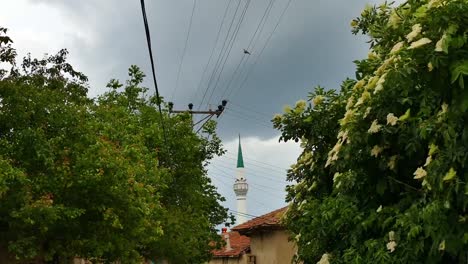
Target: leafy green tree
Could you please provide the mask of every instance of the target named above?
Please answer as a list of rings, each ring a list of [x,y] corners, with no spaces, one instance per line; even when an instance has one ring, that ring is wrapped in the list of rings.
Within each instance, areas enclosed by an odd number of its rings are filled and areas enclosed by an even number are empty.
[[[319,88],[310,94],[311,105],[302,100],[293,108],[287,108],[284,115],[277,115],[272,122],[281,130],[283,140],[300,140],[304,150],[289,172],[288,178],[298,183],[288,187],[288,199],[291,203],[285,222],[298,245],[298,258],[308,263],[421,263],[466,263],[468,248],[468,184],[468,113],[468,91],[466,85],[468,70],[468,0],[441,0],[423,1],[409,0],[396,7],[386,4],[366,7],[359,18],[352,21],[353,33],[361,32],[368,35],[371,47],[368,58],[356,62],[356,80],[346,80],[338,93]]]
[[[207,125],[204,132],[212,139],[203,138],[193,133],[190,115],[170,116],[166,109],[160,117],[156,104],[161,100],[148,94],[148,89],[141,86],[144,75],[136,66],[130,67],[128,80],[124,85],[113,79],[108,85],[109,91],[93,100],[87,98],[87,77],[74,69],[66,60],[67,50],[62,50],[56,55],[36,59],[26,56],[20,68],[15,65],[16,54],[4,28],[0,28],[0,60],[12,67],[2,70],[0,78],[0,248],[5,248],[20,261],[32,259],[42,262],[67,263],[74,256],[105,262],[119,260],[123,263],[136,263],[145,258],[162,258],[178,263],[200,263],[210,258],[211,241],[219,241],[215,226],[225,221],[228,211],[219,204],[224,198],[219,195],[207,176],[205,166],[212,157],[223,153],[220,140],[216,135],[214,123]]]

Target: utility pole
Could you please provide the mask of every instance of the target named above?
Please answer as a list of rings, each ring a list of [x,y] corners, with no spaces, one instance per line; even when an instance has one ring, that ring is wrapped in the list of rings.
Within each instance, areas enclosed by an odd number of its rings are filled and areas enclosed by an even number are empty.
[[[193,109],[194,104],[190,103],[188,105],[188,109],[186,110],[173,110],[174,105],[173,101],[168,103],[169,109],[169,113],[188,113],[193,117],[194,114],[205,115],[207,115],[192,126],[194,127],[201,122],[205,121],[201,126],[196,132],[197,133],[199,132],[206,122],[207,122],[214,116],[219,117],[223,112],[224,111],[227,104],[227,100],[222,100],[221,104],[220,104],[216,110],[209,109],[207,110],[198,111]]]

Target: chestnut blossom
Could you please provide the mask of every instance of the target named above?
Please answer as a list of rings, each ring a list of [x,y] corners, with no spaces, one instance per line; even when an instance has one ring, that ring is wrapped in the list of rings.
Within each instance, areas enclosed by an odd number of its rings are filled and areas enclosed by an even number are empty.
[[[394,241],[389,241],[387,244],[387,248],[390,252],[394,252],[397,245],[398,244]]]
[[[301,112],[306,108],[307,104],[308,103],[304,100],[300,100],[298,101],[297,101],[295,105],[296,109],[302,110],[301,111]]]
[[[400,17],[395,10],[390,14],[388,23],[392,28],[396,29],[401,22],[401,18]]]
[[[365,85],[366,81],[362,79],[357,82],[356,83],[353,88],[353,90],[358,90],[360,89]]]
[[[371,152],[371,156],[373,156],[377,158],[379,155],[383,150],[383,148],[379,147],[381,146],[376,145],[372,148]]]
[[[411,42],[421,33],[422,29],[421,25],[420,24],[416,24],[412,26],[412,32],[409,33],[406,37],[409,43],[410,42]]]
[[[367,107],[363,117],[366,118],[369,114],[372,109],[371,107]]]
[[[421,38],[423,39],[419,39],[419,40],[412,43],[411,43],[410,47],[407,48],[409,49],[413,49],[418,48],[424,45],[428,44],[432,42],[433,41],[428,38]]]
[[[378,120],[377,119],[373,121],[369,129],[368,128],[368,133],[371,134],[372,134],[376,133],[380,131],[382,126],[378,124]]]
[[[426,159],[426,161],[424,165],[423,164],[424,167],[428,166],[431,162],[432,161],[432,157],[430,154]]]
[[[390,124],[392,126],[396,125],[397,121],[398,121],[398,117],[396,117],[393,113],[389,113],[387,116],[387,124]]]
[[[378,213],[382,211],[382,205],[380,205],[376,211]]]
[[[318,264],[327,264],[331,263],[329,261],[329,254],[325,253],[326,254],[323,254],[321,258],[317,263]]]
[[[401,50],[404,44],[404,42],[402,41],[397,43],[396,43],[391,50],[390,53],[391,54],[395,53]]]
[[[434,68],[432,63],[430,61],[427,66],[428,67],[428,71],[431,72]]]
[[[415,175],[414,178],[415,179],[419,179],[424,178],[427,174],[427,172],[421,167],[419,167],[414,173],[413,175]]]
[[[322,95],[318,95],[314,97],[312,101],[314,105],[315,106],[319,105],[323,102],[324,98]]]
[[[386,75],[385,73],[384,75],[382,75],[379,79],[377,83],[377,85],[374,91],[374,95],[375,94],[380,91],[383,90],[383,85],[385,81]]]
[[[350,97],[349,97],[347,101],[346,110],[349,110],[354,104],[354,97],[352,96]]]
[[[390,158],[390,159],[387,164],[388,167],[392,170],[394,170],[396,166],[396,164],[397,156],[395,155],[391,157]]]

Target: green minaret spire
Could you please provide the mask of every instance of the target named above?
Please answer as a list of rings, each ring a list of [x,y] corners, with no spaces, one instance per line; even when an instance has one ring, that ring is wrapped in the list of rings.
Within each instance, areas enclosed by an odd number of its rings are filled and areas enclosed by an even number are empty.
[[[239,138],[238,153],[237,164],[237,168],[244,168],[244,165],[243,158],[241,144],[240,135],[239,133]]]

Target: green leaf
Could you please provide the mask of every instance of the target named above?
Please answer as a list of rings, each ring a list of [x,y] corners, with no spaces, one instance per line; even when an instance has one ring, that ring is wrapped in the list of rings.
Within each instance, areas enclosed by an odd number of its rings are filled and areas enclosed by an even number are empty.
[[[407,120],[410,116],[410,113],[411,109],[407,109],[407,110],[404,115],[403,115],[399,117],[399,121],[403,121]]]
[[[422,18],[426,17],[427,13],[427,6],[424,6],[424,5],[420,7],[415,11],[414,16],[417,18]]]
[[[463,76],[468,75],[468,60],[461,60],[463,61],[458,61],[451,65],[453,66],[450,67],[451,77],[451,83],[453,83],[458,80],[459,80],[459,84],[462,89],[464,88]]]
[[[446,174],[443,179],[443,181],[449,181],[455,178],[456,176],[456,171],[452,168],[450,168],[450,169]]]
[[[437,153],[439,149],[438,146],[432,143],[431,143],[429,147],[429,155],[431,156],[436,153]]]

